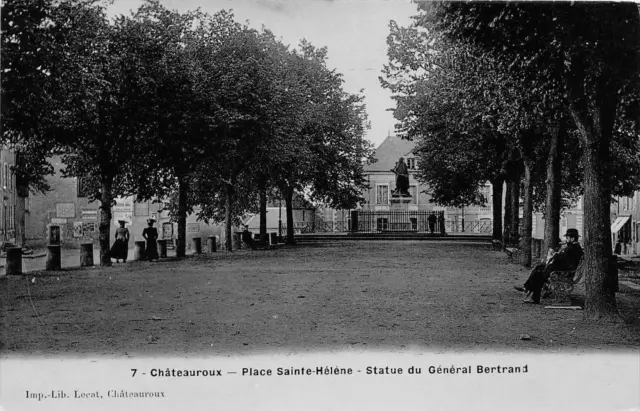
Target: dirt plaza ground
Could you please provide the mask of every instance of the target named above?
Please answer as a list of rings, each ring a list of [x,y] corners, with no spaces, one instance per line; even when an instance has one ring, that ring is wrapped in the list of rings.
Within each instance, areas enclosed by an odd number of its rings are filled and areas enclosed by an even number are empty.
[[[506,261],[503,253],[491,250],[485,245],[435,242],[365,241],[263,250],[193,256],[180,260],[115,264],[110,268],[73,268],[58,272],[37,272],[0,279],[2,356],[36,354],[137,356],[142,355],[223,355],[269,352],[301,353],[322,350],[387,350],[432,349],[447,352],[466,351],[510,351],[577,352],[597,350],[638,350],[640,346],[640,291],[621,285],[618,298],[624,319],[617,323],[595,324],[583,321],[581,310],[551,310],[522,303],[522,297],[512,286],[523,283],[529,271]],[[575,291],[578,304],[585,287],[580,283]]]

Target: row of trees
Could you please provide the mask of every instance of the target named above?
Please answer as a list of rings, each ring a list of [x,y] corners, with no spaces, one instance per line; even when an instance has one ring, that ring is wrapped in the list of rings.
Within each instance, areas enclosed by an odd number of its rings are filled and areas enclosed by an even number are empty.
[[[232,14],[223,10],[211,16],[196,10],[184,13],[166,9],[155,0],[149,0],[129,16],[108,19],[101,3],[78,0],[9,0],[2,4],[2,142],[17,151],[19,160],[14,170],[21,186],[46,192],[46,175],[52,172],[46,158],[55,153],[62,154],[66,176],[82,177],[92,185],[91,198],[101,202],[100,229],[101,265],[111,265],[108,253],[111,210],[115,197],[135,194],[138,200],[170,199],[171,214],[178,223],[177,256],[185,256],[186,215],[196,209],[203,220],[226,221],[226,248],[231,250],[231,230],[245,213],[261,211],[261,239],[266,240],[266,205],[269,198],[282,197],[286,200],[288,241],[293,241],[292,201],[296,190],[332,206],[350,208],[359,202],[359,190],[364,186],[363,165],[374,153],[364,136],[368,123],[362,95],[345,93],[341,75],[327,67],[327,51],[303,40],[295,50],[287,47],[269,29],[256,30],[235,21]]]
[[[445,205],[461,206],[484,203],[478,188],[488,180],[493,184],[494,238],[502,238],[505,244],[519,240],[523,250],[523,265],[531,266],[531,231],[533,209],[545,211],[545,250],[558,244],[560,211],[582,194],[584,201],[584,239],[586,257],[584,264],[587,291],[586,314],[589,319],[616,315],[615,288],[609,264],[611,254],[610,205],[614,195],[629,195],[640,186],[639,132],[640,128],[640,12],[634,3],[556,3],[528,5],[523,3],[464,3],[430,2],[421,4],[412,24],[405,28],[392,22],[388,43],[389,64],[385,66],[380,83],[393,92],[397,104],[394,115],[400,120],[400,131],[408,138],[416,141],[416,153],[421,159],[420,178],[433,189],[435,202]],[[523,236],[518,239],[520,198],[524,203]],[[505,181],[507,190],[503,231],[502,188]]]

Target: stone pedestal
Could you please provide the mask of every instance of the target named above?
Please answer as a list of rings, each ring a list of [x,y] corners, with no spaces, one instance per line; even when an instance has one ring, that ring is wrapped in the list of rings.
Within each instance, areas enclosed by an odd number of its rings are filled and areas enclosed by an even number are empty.
[[[167,241],[169,240],[163,239],[159,239],[158,241],[157,239],[157,244],[158,256],[161,258],[166,258],[167,256]]]
[[[82,243],[80,250],[80,266],[94,266],[94,260],[93,243]]]
[[[193,237],[192,240],[192,247],[194,251],[195,254],[200,254],[202,253],[201,238],[199,237]]]
[[[409,207],[408,207],[410,202],[411,202],[412,197],[393,195],[390,201],[390,211],[408,211]]]
[[[211,236],[209,237],[208,238],[208,243],[207,252],[211,254],[216,252],[217,250],[217,240],[215,236]]]
[[[22,275],[22,248],[18,247],[14,247],[6,249],[6,275]]]
[[[145,257],[145,241],[135,241],[134,244],[134,261],[140,261],[144,259]]]
[[[391,198],[390,205],[390,210],[392,213],[388,222],[388,229],[395,232],[404,232],[413,231],[413,226],[411,221],[406,217],[409,210],[409,204],[411,201],[411,196],[403,196],[395,195]],[[395,216],[392,212],[401,212]]]
[[[61,270],[61,245],[47,245],[48,254],[47,252],[46,269],[48,271],[57,270]]]

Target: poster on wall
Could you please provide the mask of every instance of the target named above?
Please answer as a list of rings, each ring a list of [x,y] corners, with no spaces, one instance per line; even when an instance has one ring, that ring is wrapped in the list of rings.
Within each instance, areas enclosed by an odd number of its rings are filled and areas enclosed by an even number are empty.
[[[199,231],[199,224],[197,223],[187,223],[187,233],[198,233]]]
[[[61,218],[75,218],[75,203],[57,203],[56,206],[56,217]]]
[[[83,221],[82,224],[82,233],[83,237],[92,237],[94,233],[96,230],[96,224],[95,222],[91,222]]]
[[[81,212],[83,221],[84,220],[96,220],[97,218],[98,210],[96,209],[83,209]]]
[[[73,223],[73,236],[76,238],[82,237],[83,235],[83,222],[79,221]]]
[[[131,226],[132,224],[132,217],[133,213],[129,211],[130,212],[122,212],[118,211],[120,212],[114,212],[112,217],[113,223],[116,227],[119,227],[119,221],[124,219],[126,227],[127,226]]]

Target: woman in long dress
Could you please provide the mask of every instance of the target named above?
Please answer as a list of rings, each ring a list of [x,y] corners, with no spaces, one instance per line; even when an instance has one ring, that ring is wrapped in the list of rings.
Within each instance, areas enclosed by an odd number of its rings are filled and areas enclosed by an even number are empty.
[[[118,260],[122,259],[126,263],[128,252],[128,244],[130,236],[129,231],[125,226],[125,221],[119,220],[120,227],[116,229],[115,237],[115,241],[112,247],[110,252],[112,258],[116,258],[116,262],[121,262]]]
[[[147,260],[151,261],[158,258],[157,245],[158,231],[153,225],[156,221],[153,219],[147,219],[148,225],[149,226],[144,229],[142,234],[146,241],[146,247],[145,249]]]

